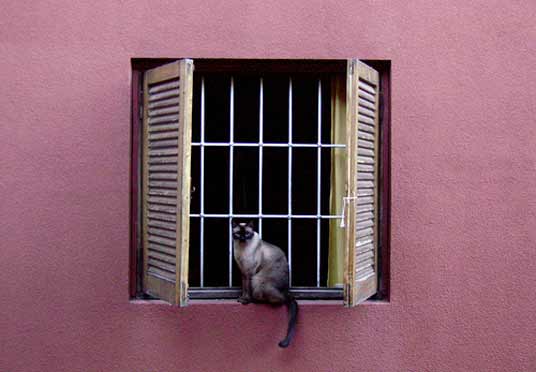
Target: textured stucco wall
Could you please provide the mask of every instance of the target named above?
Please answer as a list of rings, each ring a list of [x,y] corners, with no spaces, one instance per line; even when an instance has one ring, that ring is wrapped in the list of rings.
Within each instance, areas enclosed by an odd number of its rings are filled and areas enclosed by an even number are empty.
[[[536,2],[532,1],[255,1],[56,1],[4,0],[0,14],[0,320],[0,371],[158,371],[509,371],[536,371],[536,120]],[[275,346],[285,329],[285,310],[235,305],[198,305],[183,309],[166,306],[128,303],[128,291],[130,84],[130,57],[203,57],[340,58],[392,59],[392,245],[391,302],[344,309],[333,306],[303,306],[296,342],[286,351]]]

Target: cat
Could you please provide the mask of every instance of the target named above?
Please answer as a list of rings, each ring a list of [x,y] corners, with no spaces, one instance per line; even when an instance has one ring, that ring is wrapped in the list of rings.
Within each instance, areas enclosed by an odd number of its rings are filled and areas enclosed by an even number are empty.
[[[238,223],[232,220],[232,231],[234,243],[234,257],[242,275],[242,295],[237,299],[241,304],[256,303],[267,303],[273,305],[279,305],[286,304],[289,312],[289,321],[286,337],[278,345],[283,348],[288,347],[294,335],[297,321],[298,305],[295,299],[289,294],[289,269],[287,260],[283,251],[278,247],[262,240],[254,230],[252,222],[244,223]]]

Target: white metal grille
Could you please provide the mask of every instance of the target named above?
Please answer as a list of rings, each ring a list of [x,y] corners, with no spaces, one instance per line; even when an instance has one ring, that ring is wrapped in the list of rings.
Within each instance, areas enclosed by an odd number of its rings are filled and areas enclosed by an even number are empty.
[[[322,143],[322,114],[322,81],[318,78],[317,87],[317,143],[293,143],[293,136],[292,103],[293,99],[292,78],[288,80],[288,143],[265,143],[263,139],[264,125],[263,121],[264,107],[264,81],[260,77],[259,88],[259,142],[234,142],[234,113],[235,101],[234,97],[235,81],[231,76],[229,87],[229,130],[230,138],[229,142],[205,142],[205,82],[203,76],[201,80],[200,105],[201,109],[200,132],[200,142],[192,142],[192,146],[200,147],[200,208],[199,213],[191,213],[190,218],[200,218],[200,287],[204,288],[204,268],[205,264],[204,239],[204,220],[208,218],[227,218],[229,222],[228,257],[229,270],[228,275],[228,285],[232,288],[233,252],[233,245],[231,229],[231,218],[254,218],[259,220],[258,227],[259,234],[262,238],[262,219],[288,219],[288,248],[287,255],[290,271],[290,285],[292,285],[292,219],[316,219],[317,223],[316,242],[316,286],[321,287],[320,279],[321,255],[321,219],[342,219],[342,215],[321,214],[321,178],[322,148],[346,148],[345,144]],[[234,147],[258,147],[259,166],[258,183],[258,214],[238,214],[233,212],[233,193]],[[263,214],[263,148],[282,148],[288,148],[288,203],[287,214]],[[229,204],[228,213],[220,214],[211,214],[205,213],[204,193],[205,151],[205,147],[229,147]],[[293,148],[317,148],[317,181],[316,214],[293,214],[292,201],[292,172]]]

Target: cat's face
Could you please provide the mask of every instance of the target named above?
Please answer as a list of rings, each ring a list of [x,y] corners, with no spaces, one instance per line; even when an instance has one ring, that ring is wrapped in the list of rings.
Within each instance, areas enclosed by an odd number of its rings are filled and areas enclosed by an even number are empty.
[[[253,238],[254,234],[253,224],[251,221],[247,223],[236,223],[234,220],[232,223],[232,229],[233,239],[235,240],[239,240],[240,242],[244,242]]]

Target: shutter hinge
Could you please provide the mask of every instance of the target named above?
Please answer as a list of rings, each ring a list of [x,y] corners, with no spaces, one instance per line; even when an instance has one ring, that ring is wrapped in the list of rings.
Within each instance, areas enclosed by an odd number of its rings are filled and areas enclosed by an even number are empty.
[[[355,61],[351,61],[353,62],[350,64],[350,75],[353,75],[354,71],[354,69]]]

